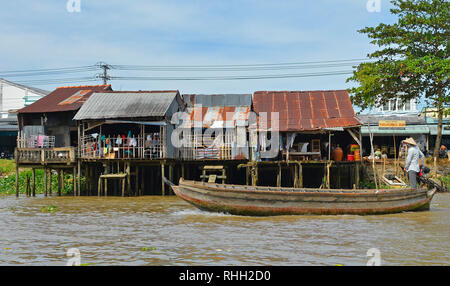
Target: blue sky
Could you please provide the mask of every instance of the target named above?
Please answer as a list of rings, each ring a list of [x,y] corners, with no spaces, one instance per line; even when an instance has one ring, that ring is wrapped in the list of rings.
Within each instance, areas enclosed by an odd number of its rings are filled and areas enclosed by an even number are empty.
[[[388,0],[381,0],[381,12],[369,13],[366,8],[367,0],[300,0],[294,1],[238,0],[146,0],[119,1],[115,0],[81,0],[81,13],[69,13],[66,8],[66,0],[2,1],[0,12],[0,71],[66,67],[91,65],[101,61],[111,64],[142,65],[200,65],[299,62],[365,58],[374,48],[365,35],[360,34],[356,31],[366,26],[374,26],[381,22],[389,23],[394,20],[389,13],[390,4]],[[113,88],[117,90],[135,90],[177,89],[184,93],[250,93],[257,90],[313,90],[349,88],[350,84],[345,82],[346,75],[321,77],[233,81],[112,81]],[[218,74],[189,74],[185,73],[148,73],[139,75],[174,76],[197,75],[205,76]],[[62,84],[36,86],[49,91]],[[260,71],[252,74],[268,74],[274,72]],[[111,75],[120,75],[112,70]],[[221,73],[228,76],[233,73]],[[6,78],[13,81],[18,78]]]

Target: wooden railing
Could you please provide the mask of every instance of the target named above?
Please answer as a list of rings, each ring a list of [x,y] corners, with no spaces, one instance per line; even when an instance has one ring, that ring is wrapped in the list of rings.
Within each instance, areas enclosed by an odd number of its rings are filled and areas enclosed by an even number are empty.
[[[15,148],[15,154],[16,162],[21,163],[30,164],[37,163],[41,164],[56,163],[74,163],[76,160],[76,147],[60,147],[58,148]]]
[[[81,137],[80,157],[84,159],[159,159],[166,158],[166,149],[164,143],[164,133],[162,138],[160,133],[147,133],[142,136],[138,136],[126,137],[121,139],[116,136],[106,136],[98,135],[99,137],[93,139],[92,135],[86,135]]]
[[[236,147],[236,139],[233,134],[224,133],[221,137],[211,138],[194,135],[187,135],[188,146],[177,148],[179,158],[186,160],[227,160],[248,159],[248,147]]]

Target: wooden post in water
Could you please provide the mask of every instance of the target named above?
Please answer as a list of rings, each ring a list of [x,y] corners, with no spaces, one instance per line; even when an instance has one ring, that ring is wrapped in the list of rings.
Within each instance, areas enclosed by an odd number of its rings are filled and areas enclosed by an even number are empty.
[[[131,166],[130,162],[131,161],[127,162],[126,168],[127,178],[127,192],[129,196],[131,193]]]
[[[303,167],[301,162],[299,165],[299,188],[303,188]]]
[[[77,195],[80,196],[81,194],[81,160],[78,160],[77,163],[78,170],[77,171]]]
[[[169,179],[172,183],[173,182],[173,178],[174,168],[172,164],[170,164],[169,167]],[[169,193],[171,192],[171,188],[169,188]]]
[[[61,188],[63,192],[65,188],[65,171],[63,168],[61,171],[62,175],[61,173]]]
[[[125,197],[125,187],[126,179],[124,178],[121,179],[122,183],[122,197]]]
[[[57,171],[58,187],[58,196],[61,196],[61,190],[62,184],[61,175],[61,171],[59,168]]]
[[[136,165],[135,168],[135,174],[136,172],[135,179],[135,196],[138,196],[140,192],[139,175],[139,169],[140,169],[138,165]]]
[[[146,173],[145,171],[145,167],[146,166],[142,167],[141,172],[142,170],[142,174],[140,193],[139,195],[141,196],[143,195],[145,191],[144,192],[145,188],[145,182],[146,178],[145,173]]]
[[[52,170],[50,167],[49,172],[49,195],[52,196]]]
[[[162,196],[165,196],[165,188],[164,175],[165,177],[164,173],[164,169],[165,169],[164,163],[161,163],[161,185],[162,189],[161,190]]]
[[[47,197],[48,187],[47,173],[47,169],[48,168],[44,167],[44,172],[43,174],[44,178],[43,176],[44,184],[44,193],[45,197]]]
[[[26,176],[26,196],[29,197],[31,192],[30,185],[30,178],[28,174]]]
[[[77,191],[76,184],[76,169],[77,168],[73,167],[72,172],[73,179],[72,182],[72,186],[73,196],[76,196],[76,189]]]
[[[282,173],[281,166],[279,162],[278,166],[278,170],[277,181],[277,187],[281,187]]]
[[[15,177],[16,175],[15,180],[16,178],[15,183],[16,193],[16,197],[19,197],[19,167],[17,161],[16,162],[16,170]]]
[[[32,196],[35,197],[36,195],[36,187],[35,172],[35,168],[32,168]]]
[[[100,176],[99,175],[98,181],[97,188],[98,186],[97,190],[97,194],[99,198],[101,196],[102,180]]]

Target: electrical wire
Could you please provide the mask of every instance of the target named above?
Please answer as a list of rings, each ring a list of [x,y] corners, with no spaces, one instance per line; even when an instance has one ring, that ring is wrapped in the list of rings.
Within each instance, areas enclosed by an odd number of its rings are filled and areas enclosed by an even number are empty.
[[[353,72],[350,70],[345,71],[324,72],[316,73],[287,74],[261,75],[256,75],[234,76],[222,76],[200,77],[136,77],[123,77],[113,76],[109,78],[112,80],[137,80],[160,81],[189,81],[212,80],[246,80],[255,79],[253,80],[262,79],[271,79],[294,78],[310,77],[323,76],[329,76],[350,74]]]

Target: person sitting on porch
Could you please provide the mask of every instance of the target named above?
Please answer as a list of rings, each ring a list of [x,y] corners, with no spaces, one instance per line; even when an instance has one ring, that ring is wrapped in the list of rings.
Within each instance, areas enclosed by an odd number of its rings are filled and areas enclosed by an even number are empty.
[[[407,144],[407,155],[405,163],[405,170],[408,174],[409,181],[412,188],[417,188],[417,176],[420,172],[421,167],[425,165],[425,156],[418,147],[417,144],[413,138],[408,138],[402,141],[403,144]],[[422,164],[419,162],[422,161]]]

